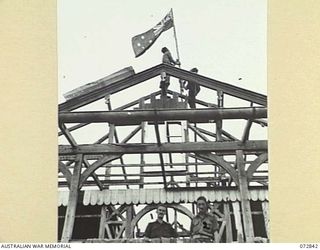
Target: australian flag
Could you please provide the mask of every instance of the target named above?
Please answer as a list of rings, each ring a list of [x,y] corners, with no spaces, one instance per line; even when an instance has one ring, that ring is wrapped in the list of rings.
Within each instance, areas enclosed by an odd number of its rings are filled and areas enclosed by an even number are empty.
[[[135,57],[138,57],[147,51],[162,33],[163,32],[169,29],[174,26],[173,20],[173,16],[172,9],[158,24],[151,29],[144,33],[137,35],[132,38],[132,45],[135,55]]]

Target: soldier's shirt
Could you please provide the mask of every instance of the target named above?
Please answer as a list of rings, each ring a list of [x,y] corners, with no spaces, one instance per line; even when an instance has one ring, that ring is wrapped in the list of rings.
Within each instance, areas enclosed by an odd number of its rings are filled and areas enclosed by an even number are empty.
[[[192,237],[201,237],[214,239],[214,232],[218,230],[218,223],[216,217],[208,213],[204,215],[199,215],[199,214],[194,217],[191,223],[191,227],[190,231]]]
[[[170,224],[164,221],[161,223],[160,223],[157,221],[156,221],[148,224],[146,229],[145,232],[145,237],[150,238],[159,238],[163,237],[166,238],[177,237],[177,234]]]

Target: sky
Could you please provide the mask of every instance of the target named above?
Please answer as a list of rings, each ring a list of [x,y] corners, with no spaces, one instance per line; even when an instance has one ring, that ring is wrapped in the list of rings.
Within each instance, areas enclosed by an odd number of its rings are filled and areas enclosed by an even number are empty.
[[[119,0],[115,1],[95,0],[91,1],[77,0],[60,1],[58,3],[58,46],[59,90],[59,103],[64,101],[62,94],[87,83],[97,80],[126,67],[131,66],[138,72],[159,64],[162,57],[160,50],[165,46],[169,48],[175,58],[177,57],[175,40],[172,29],[164,32],[150,49],[140,57],[135,58],[131,44],[132,37],[148,30],[155,25],[173,8],[180,58],[183,68],[188,70],[194,67],[199,68],[199,74],[264,94],[267,92],[266,59],[267,4],[266,0],[235,0],[231,1],[219,0],[205,0],[193,1],[173,0],[148,1],[144,0],[132,1]],[[158,85],[150,85],[149,87],[153,92],[158,90]]]
[[[134,1],[124,0],[70,0],[66,1],[58,0],[58,60],[59,104],[65,101],[63,94],[82,85],[95,81],[131,65],[137,73],[161,63],[162,56],[161,48],[165,46],[169,48],[174,58],[178,58],[173,29],[164,32],[147,52],[136,59],[131,44],[131,37],[147,31],[154,26],[173,8],[180,58],[183,69],[189,70],[194,67],[199,68],[199,74],[224,82],[267,95],[267,0],[200,0],[196,1],[174,0],[160,0],[156,1],[138,0]],[[154,79],[111,96],[112,107],[115,108],[143,96],[159,90],[159,79]],[[98,131],[105,130],[105,124],[97,124],[95,128],[86,134],[90,134],[90,138],[84,136],[83,129],[73,132],[79,143],[89,143],[91,138],[97,139],[102,136]],[[223,126],[227,131],[236,136],[241,135],[246,122],[225,121]],[[207,101],[216,103],[216,92],[209,90],[201,90],[198,98]],[[260,126],[253,125],[251,131],[252,138],[266,139],[266,128],[262,131]],[[225,106],[248,106],[249,103],[225,97]],[[94,110],[107,110],[103,101],[88,105]],[[178,80],[171,80],[170,89],[178,91]],[[60,137],[60,143],[67,144],[66,140]],[[133,160],[132,156],[126,156],[125,161]],[[147,140],[153,137],[147,134]],[[152,156],[145,156],[152,160]]]

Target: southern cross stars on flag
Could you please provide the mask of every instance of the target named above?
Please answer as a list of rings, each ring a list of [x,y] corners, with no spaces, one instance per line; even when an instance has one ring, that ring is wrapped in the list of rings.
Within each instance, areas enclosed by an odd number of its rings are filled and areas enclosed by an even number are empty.
[[[173,19],[173,15],[172,8],[169,13],[155,26],[151,29],[144,33],[137,35],[132,38],[132,45],[135,55],[135,57],[138,57],[144,53],[145,53],[145,51],[149,49],[156,40],[162,33],[163,32],[169,29],[174,26]]]

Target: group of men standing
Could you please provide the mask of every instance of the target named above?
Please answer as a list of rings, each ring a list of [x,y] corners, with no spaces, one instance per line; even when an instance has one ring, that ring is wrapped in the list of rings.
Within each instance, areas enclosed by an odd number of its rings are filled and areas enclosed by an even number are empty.
[[[190,108],[196,108],[195,101],[195,99],[197,95],[200,91],[200,86],[196,83],[191,81],[187,82],[184,80],[180,80],[180,87],[182,91],[184,89],[188,90],[188,101]],[[162,62],[162,63],[171,65],[175,66],[176,65],[180,66],[181,64],[179,60],[174,60],[169,50],[165,47],[163,47],[161,51],[163,53]],[[161,75],[161,83],[160,81],[161,94],[164,98],[166,95],[168,87],[170,84],[170,76],[168,75],[164,72],[162,72]],[[198,73],[198,69],[197,68],[193,68],[189,71],[193,73]]]
[[[202,196],[197,199],[197,207],[198,213],[192,220],[190,230],[190,236],[193,242],[215,242],[217,239],[218,225],[216,217],[212,214],[208,212],[208,203],[205,197]],[[177,238],[178,236],[177,232],[173,229],[172,225],[164,221],[164,217],[166,213],[166,207],[161,205],[157,209],[157,220],[148,224],[144,234],[145,238]]]

